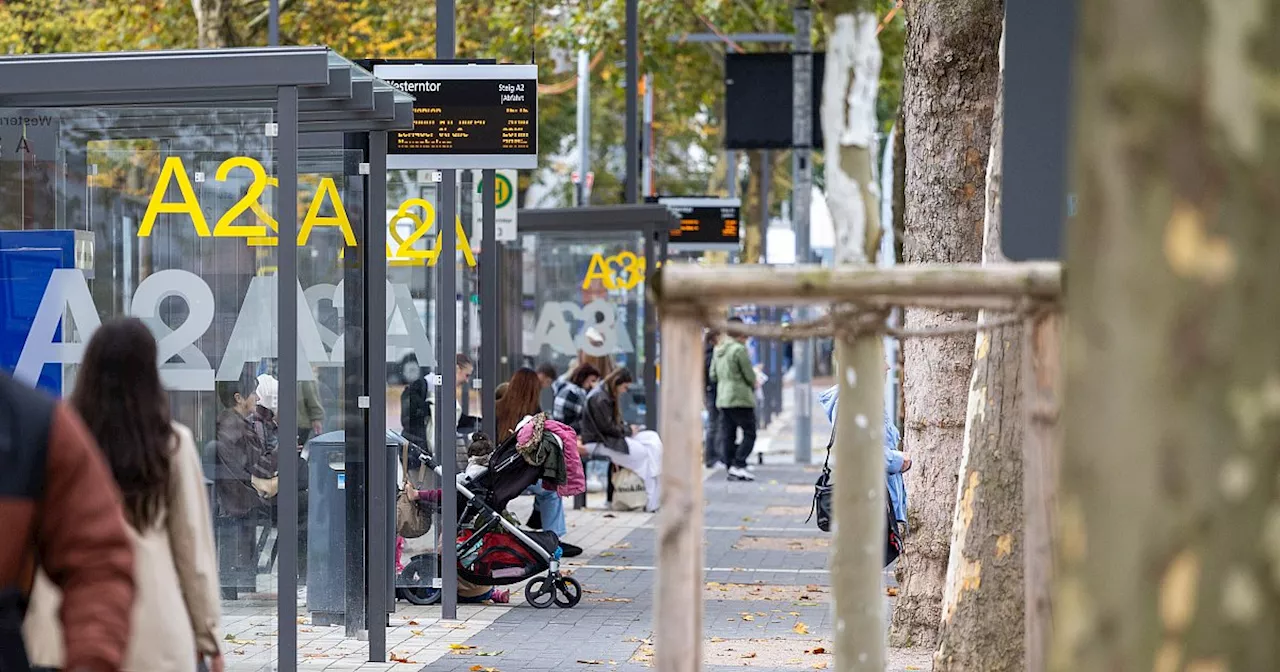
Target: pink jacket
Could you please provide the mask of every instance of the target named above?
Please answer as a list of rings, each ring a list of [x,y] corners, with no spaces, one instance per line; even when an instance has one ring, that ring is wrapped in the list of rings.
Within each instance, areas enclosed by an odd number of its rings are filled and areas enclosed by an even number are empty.
[[[563,497],[575,496],[586,492],[586,482],[584,469],[577,449],[578,437],[575,431],[571,427],[549,418],[545,422],[545,429],[553,432],[561,440],[566,465],[567,479],[566,483],[556,488],[558,494]],[[530,422],[519,429],[517,440],[522,443],[526,442],[531,438],[534,423]]]

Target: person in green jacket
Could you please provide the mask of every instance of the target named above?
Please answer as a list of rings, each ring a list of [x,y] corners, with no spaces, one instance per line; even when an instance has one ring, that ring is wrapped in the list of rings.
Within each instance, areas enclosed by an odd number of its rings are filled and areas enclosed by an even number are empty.
[[[747,470],[747,461],[754,448],[757,431],[755,392],[757,378],[746,347],[747,337],[733,337],[726,334],[715,348],[710,372],[711,380],[716,384],[716,406],[720,413],[721,424],[719,434],[721,453],[728,464],[728,475],[730,480],[754,481],[756,476]],[[742,442],[737,444],[737,434],[740,427],[743,434]],[[741,318],[733,317],[728,321],[741,324]]]

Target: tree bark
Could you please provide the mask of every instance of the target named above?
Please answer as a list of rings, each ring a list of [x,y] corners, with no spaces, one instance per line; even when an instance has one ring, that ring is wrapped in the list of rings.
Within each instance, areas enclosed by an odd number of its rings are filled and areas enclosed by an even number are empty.
[[[882,585],[885,491],[883,455],[884,367],[883,339],[877,334],[858,336],[837,333],[837,359],[841,372],[834,449],[838,484],[833,491],[835,523],[831,569],[835,608],[835,669],[853,672],[883,672],[885,665]],[[881,233],[878,190],[873,171],[876,120],[875,107],[882,57],[876,31],[878,22],[871,0],[834,0],[826,5],[827,68],[822,90],[821,118],[824,130],[827,199],[834,230],[836,264],[869,267],[875,262]]]
[[[742,228],[743,250],[740,262],[747,264],[763,263],[762,254],[762,238],[768,221],[760,222],[761,198],[768,198],[763,186],[764,163],[766,152],[761,150],[749,150],[748,155],[748,166],[749,176],[742,220]]]
[[[1024,521],[1025,622],[1026,672],[1046,672],[1048,663],[1049,644],[1052,634],[1052,609],[1051,596],[1054,567],[1052,543],[1057,497],[1058,469],[1061,441],[1059,418],[1061,393],[1061,315],[1052,313],[1028,321],[1025,329],[1023,373],[1026,415],[1023,447],[1024,487],[1023,501]]]
[[[944,596],[939,648],[935,656],[934,672],[1024,670],[1023,468],[1022,325],[1015,325],[977,333],[967,413],[965,435]],[[1001,251],[1002,87],[997,92],[991,128],[991,147],[987,173],[983,264],[1005,261]],[[987,323],[989,314],[982,310],[978,321]]]
[[[224,48],[230,45],[227,36],[227,18],[226,14],[230,0],[191,0],[191,4],[197,23],[197,43],[199,48],[204,49]]]
[[[1280,670],[1280,382],[1280,159],[1275,82],[1280,81],[1280,55],[1271,36],[1280,14],[1280,0],[1240,3],[1083,0],[1076,68],[1075,130],[1073,179],[1079,207],[1067,233],[1072,270],[1067,293],[1065,407],[1054,599],[1052,670],[1173,670],[1212,672]]]
[[[985,178],[991,123],[998,77],[998,46],[1003,14],[1003,0],[915,0],[907,4],[907,46],[904,65],[904,102],[906,161],[904,258],[907,264],[926,262],[976,263],[981,260]],[[894,609],[891,642],[896,646],[936,646],[961,453],[964,440],[965,410],[974,344],[970,337],[956,337],[908,340],[903,343],[905,419],[904,444],[917,466],[906,474],[910,523],[902,591]],[[904,316],[908,328],[932,328],[972,319],[973,315],[909,309]]]

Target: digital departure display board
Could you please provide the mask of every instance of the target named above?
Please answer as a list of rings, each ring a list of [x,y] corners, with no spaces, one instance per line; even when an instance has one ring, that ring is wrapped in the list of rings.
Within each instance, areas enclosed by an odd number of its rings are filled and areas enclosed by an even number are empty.
[[[388,167],[394,169],[417,168],[446,169],[537,169],[537,66],[529,65],[382,64],[374,66],[374,75],[400,90],[415,97],[413,131],[390,132],[388,147]]]
[[[669,232],[669,244],[675,249],[695,249],[738,248],[740,235],[740,199],[679,197],[659,197],[646,200],[663,204],[679,218],[679,226]]]

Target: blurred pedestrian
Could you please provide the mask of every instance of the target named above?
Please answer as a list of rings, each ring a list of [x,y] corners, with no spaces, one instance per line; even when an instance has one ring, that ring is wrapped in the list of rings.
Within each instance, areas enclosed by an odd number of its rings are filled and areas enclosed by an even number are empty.
[[[722,453],[719,439],[721,419],[721,413],[716,404],[716,396],[717,384],[711,372],[715,349],[722,335],[716,329],[707,329],[704,335],[703,351],[704,355],[704,409],[706,413],[706,424],[704,432],[704,463],[707,468],[717,469],[726,467],[726,458]]]
[[[537,366],[536,372],[542,389],[550,389],[557,379],[559,375],[555,367],[549,363],[545,362]]]
[[[63,593],[64,608],[56,622],[74,637],[57,643],[65,648],[62,664],[70,671],[120,670],[129,638],[130,613],[134,598],[134,555],[119,492],[109,469],[91,434],[73,409],[0,373],[0,453],[5,468],[0,469],[0,514],[5,532],[0,538],[0,670],[28,670],[29,661],[20,627],[37,566]]]
[[[728,466],[729,480],[754,481],[755,477],[748,469],[748,459],[754,449],[757,434],[756,397],[757,376],[746,347],[747,336],[736,337],[725,334],[715,348],[709,377],[716,385],[716,406],[721,415],[719,443],[721,447],[721,453]],[[731,317],[728,322],[742,324],[742,318]],[[744,436],[740,444],[736,441],[739,428]]]
[[[146,325],[133,317],[102,324],[86,346],[72,400],[98,444],[121,491],[135,557],[133,576],[139,590],[131,612],[132,633],[122,669],[141,672],[195,672],[199,658],[214,672],[222,671],[218,573],[211,521],[200,458],[191,431],[171,418],[168,397],[159,379],[157,345]],[[41,573],[37,580],[24,628],[34,664],[57,669],[69,667],[57,614],[73,612],[74,606],[62,604],[63,593]],[[68,644],[87,634],[84,629],[67,629]],[[69,489],[59,494],[69,499],[80,497],[81,493]]]

